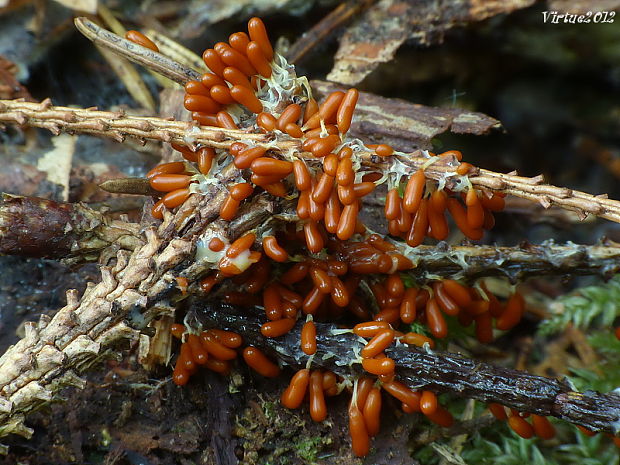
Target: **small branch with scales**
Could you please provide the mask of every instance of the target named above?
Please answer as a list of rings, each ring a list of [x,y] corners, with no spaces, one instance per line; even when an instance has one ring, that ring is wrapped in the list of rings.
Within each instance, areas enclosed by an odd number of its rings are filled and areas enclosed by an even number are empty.
[[[137,117],[127,116],[122,113],[54,106],[47,100],[40,103],[33,103],[16,100],[0,100],[0,123],[32,126],[51,130],[55,135],[64,132],[76,134],[87,134],[112,138],[121,142],[128,136],[140,139],[175,143],[192,147],[198,144],[215,148],[227,148],[235,141],[242,140],[285,154],[290,151],[301,152],[299,141],[286,136],[275,142],[269,134],[251,133],[245,131],[197,126],[193,123],[168,120],[154,117]],[[473,185],[539,202],[545,207],[556,206],[577,212],[584,217],[590,214],[620,223],[620,202],[603,196],[596,196],[567,188],[544,184],[542,175],[531,178],[479,169],[476,174],[470,175],[469,179]],[[378,171],[390,172],[391,164],[397,159],[408,168],[408,172],[412,173],[424,167],[427,178],[438,179],[454,171],[454,167],[446,163],[439,162],[428,165],[429,159],[418,152],[386,160],[378,159],[370,150],[361,156],[365,165]],[[307,159],[313,159],[312,155],[307,153]]]
[[[170,311],[169,300],[177,290],[178,266],[184,264],[189,267],[188,277],[196,280],[191,271],[200,272],[193,262],[195,235],[210,230],[231,240],[262,223],[273,213],[262,197],[258,197],[244,208],[236,219],[230,223],[217,219],[219,207],[227,191],[221,185],[213,185],[211,191],[186,203],[175,215],[166,214],[164,222],[157,228],[146,228],[144,243],[132,251],[121,248],[116,255],[116,263],[112,266],[101,266],[102,281],[88,287],[80,299],[74,291],[67,293],[68,303],[51,318],[43,316],[39,322],[25,324],[26,336],[8,349],[0,359],[0,437],[10,434],[21,434],[29,438],[33,431],[24,425],[24,418],[27,413],[52,400],[60,389],[67,385],[83,387],[84,383],[77,374],[110,352],[115,352],[118,346],[136,338],[149,321]],[[188,227],[188,220],[192,220],[193,225]]]

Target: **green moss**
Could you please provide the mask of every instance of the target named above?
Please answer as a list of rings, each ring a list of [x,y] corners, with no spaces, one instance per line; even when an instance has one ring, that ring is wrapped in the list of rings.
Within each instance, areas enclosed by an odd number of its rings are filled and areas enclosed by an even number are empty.
[[[103,428],[101,431],[101,435],[100,446],[104,448],[105,448],[109,447],[112,442],[112,438],[107,428]]]
[[[610,328],[615,318],[620,316],[620,277],[615,277],[608,282],[600,285],[583,287],[568,295],[561,297],[554,302],[550,309],[554,314],[551,318],[543,322],[539,327],[539,334],[548,335],[563,331],[569,323],[579,328],[588,328],[597,327]]]
[[[268,419],[271,419],[275,417],[276,413],[276,406],[274,402],[266,401],[261,406],[265,415]]]
[[[557,431],[557,438],[549,441],[543,441],[539,439],[524,439],[519,437],[503,423],[497,423],[476,433],[466,442],[462,451],[458,454],[466,464],[489,465],[519,465],[523,464],[542,465],[619,465],[619,460],[617,448],[609,438],[601,434],[590,437],[583,435],[574,426],[550,418]],[[413,456],[426,465],[438,464],[442,457],[436,452],[437,446],[449,449],[450,438],[446,438],[420,448]]]
[[[317,459],[318,454],[321,449],[321,447],[324,443],[324,439],[320,437],[315,437],[311,438],[306,438],[297,444],[295,448],[297,453],[300,458],[307,462],[311,463],[315,463]]]

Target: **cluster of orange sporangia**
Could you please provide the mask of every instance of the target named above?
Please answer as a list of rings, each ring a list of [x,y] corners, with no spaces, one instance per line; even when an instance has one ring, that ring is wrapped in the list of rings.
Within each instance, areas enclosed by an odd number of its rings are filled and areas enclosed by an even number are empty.
[[[186,333],[184,324],[174,324],[171,328],[172,335],[180,339],[186,338],[182,342],[173,373],[173,382],[178,385],[184,385],[188,382],[191,375],[195,373],[198,367],[202,366],[218,373],[226,374],[230,373],[230,361],[238,357],[235,349],[243,345],[241,336],[233,332],[214,329],[198,333]]]
[[[215,328],[198,332],[189,330],[182,324],[173,324],[170,331],[176,338],[181,339],[180,353],[177,358],[173,374],[173,382],[180,386],[187,384],[191,375],[195,374],[199,366],[221,374],[226,375],[231,371],[231,361],[237,358],[237,350],[244,343],[241,336],[235,332],[222,330]],[[242,355],[247,364],[258,373],[266,377],[274,377],[280,374],[280,368],[255,347],[248,346],[243,349]]]
[[[503,304],[482,284],[478,287],[470,287],[451,279],[432,280],[421,286],[414,285],[406,288],[399,272],[413,268],[412,262],[398,251],[395,245],[375,234],[360,242],[340,241],[336,238],[328,238],[324,258],[309,257],[288,266],[281,265],[276,273],[272,258],[252,256],[256,251],[248,251],[256,239],[254,233],[248,233],[233,243],[227,250],[235,252],[227,257],[234,260],[242,253],[249,253],[248,260],[259,259],[244,272],[233,277],[233,281],[239,290],[222,293],[222,299],[227,303],[244,306],[262,306],[269,322],[264,324],[263,336],[278,337],[293,327],[299,314],[334,320],[346,315],[360,321],[379,321],[396,327],[416,322],[426,325],[434,338],[445,338],[448,333],[446,317],[455,317],[462,326],[469,326],[474,322],[476,335],[480,342],[487,343],[493,339],[493,325],[500,330],[509,330],[520,321],[525,309],[523,297],[517,291]],[[280,235],[292,253],[304,248],[303,234],[290,229]],[[208,294],[226,275],[220,269],[200,281],[203,291]],[[217,244],[216,249],[223,250],[223,242],[218,237],[209,241],[210,250],[214,251],[213,242]],[[363,288],[371,291],[376,308],[370,307]],[[278,245],[281,259],[289,256],[289,250]]]
[[[349,407],[350,429],[353,450],[356,455],[363,456],[369,452],[370,438],[379,433],[383,390],[401,402],[403,413],[421,412],[430,420],[441,426],[448,427],[453,423],[453,415],[439,404],[437,397],[432,391],[414,391],[397,380],[392,366],[391,372],[375,369],[376,374],[381,371],[376,377],[362,376],[350,383],[328,370],[304,368],[297,371],[280,397],[282,405],[290,409],[298,409],[307,398],[309,414],[314,421],[321,422],[327,418],[326,398],[340,394],[346,385],[352,396]],[[230,362],[238,356],[236,351],[242,344],[242,337],[234,332],[212,329],[198,333],[186,329],[184,325],[174,324],[171,329],[174,336],[182,340],[181,349],[174,368],[173,381],[178,385],[185,385],[200,366],[222,374],[227,374],[231,367]],[[360,354],[368,361],[388,346],[384,341],[386,331],[394,333],[389,324],[382,322],[368,322],[355,325],[353,332],[361,337],[372,337]],[[280,374],[280,368],[255,347],[249,346],[244,348],[242,354],[245,361],[253,370],[265,377],[274,377]],[[302,351],[312,355],[316,350],[316,334],[308,336],[311,319],[302,328]],[[434,345],[432,339],[416,333],[398,336],[405,343]]]
[[[421,412],[428,418],[435,423],[445,427],[451,426],[453,422],[453,416],[438,403],[436,395],[431,391],[416,392],[392,378],[378,382],[373,378],[366,376],[362,376],[355,380],[352,390],[352,396],[349,406],[349,426],[353,452],[360,457],[368,454],[370,447],[370,439],[378,434],[380,430],[380,418],[382,403],[382,389],[402,403],[402,408],[405,413]],[[319,422],[325,420],[327,413],[325,397],[337,394],[339,385],[337,376],[330,371],[312,370],[305,368],[296,372],[285,391],[281,394],[281,404],[287,408],[294,409],[301,407],[307,392],[308,396],[310,414],[313,420]]]
[[[517,434],[525,439],[529,439],[535,436],[546,440],[555,437],[556,433],[555,428],[546,417],[527,413],[519,412],[514,409],[509,409],[497,403],[490,403],[488,406],[492,414],[500,421],[507,421],[511,429]],[[580,425],[576,425],[579,430],[586,436],[594,436],[596,433]],[[620,447],[620,437],[615,437],[608,433],[605,434],[611,438],[616,446]],[[530,418],[530,423],[526,420]]]
[[[185,107],[193,112],[194,119],[201,124],[237,129],[241,126],[280,137],[299,138],[305,157],[291,156],[286,159],[264,146],[255,146],[238,141],[218,156],[229,155],[237,168],[245,171],[244,181],[230,187],[230,193],[220,212],[223,219],[233,219],[240,205],[258,188],[279,197],[297,195],[297,215],[303,222],[308,250],[317,254],[323,247],[325,234],[335,234],[340,240],[348,240],[356,233],[363,233],[365,228],[358,218],[362,198],[374,190],[377,182],[385,181],[382,173],[361,171],[357,153],[362,146],[358,140],[350,140],[345,136],[349,130],[359,95],[356,89],[332,92],[320,105],[311,97],[297,95],[294,102],[281,108],[281,91],[275,98],[269,89],[279,89],[292,77],[286,73],[272,74],[272,66],[278,67],[264,25],[257,17],[248,22],[249,35],[243,32],[232,34],[228,43],[221,42],[203,53],[204,61],[211,71],[203,74],[201,81],[190,81],[186,86]],[[385,204],[385,215],[391,235],[404,238],[409,246],[420,245],[426,236],[439,240],[447,239],[449,230],[445,212],[449,212],[458,228],[470,239],[481,239],[484,230],[494,226],[493,212],[503,210],[504,202],[501,193],[483,192],[465,181],[458,192],[452,192],[441,183],[429,180],[421,168],[402,183],[403,195],[400,195],[402,173],[391,181]],[[198,171],[179,162],[157,166],[148,176],[154,190],[166,193],[153,209],[153,216],[161,218],[163,208],[176,208],[190,195],[190,183],[200,183],[200,174],[208,177],[217,151],[206,147],[192,151],[186,147],[175,146],[187,161],[198,164]],[[439,155],[456,159],[454,175],[465,177],[472,166],[462,162],[460,152],[453,150]],[[379,157],[391,157],[396,153],[391,146],[380,144],[365,146]],[[429,153],[431,163],[435,155]]]
[[[187,161],[161,164],[146,174],[152,188],[163,194],[151,210],[154,218],[162,219],[165,211],[180,206],[193,193],[200,194],[202,184],[217,182],[214,175],[230,163],[243,174],[228,188],[228,195],[220,210],[220,218],[231,221],[242,203],[258,192],[296,199],[297,225],[266,232],[250,231],[231,243],[216,235],[200,238],[196,260],[206,260],[217,269],[199,282],[206,295],[221,285],[220,298],[231,304],[263,307],[268,321],[260,327],[265,338],[279,338],[291,330],[299,318],[305,318],[299,347],[310,359],[308,366],[296,372],[281,399],[286,408],[298,408],[308,397],[311,417],[320,422],[328,415],[324,397],[339,394],[347,385],[352,396],[349,411],[351,440],[355,455],[367,455],[371,437],[378,433],[382,390],[399,400],[405,413],[420,412],[438,425],[451,426],[452,415],[439,404],[435,392],[412,390],[399,381],[394,362],[383,352],[393,344],[409,344],[432,349],[436,338],[447,337],[447,319],[453,318],[466,327],[475,322],[477,339],[484,343],[493,339],[493,319],[497,329],[507,330],[518,324],[525,307],[519,292],[502,303],[482,286],[470,287],[449,278],[407,287],[399,274],[416,266],[396,244],[402,239],[410,248],[421,244],[428,237],[442,241],[449,235],[447,212],[466,237],[476,240],[494,224],[493,213],[504,209],[503,194],[473,188],[467,177],[472,165],[461,162],[461,153],[453,150],[439,155],[428,154],[428,165],[442,159],[454,168],[450,182],[427,179],[423,168],[409,175],[400,159],[405,156],[386,144],[368,145],[347,137],[359,95],[357,89],[333,92],[319,105],[288,64],[272,50],[263,22],[255,17],[248,22],[248,34],[241,32],[205,51],[202,57],[209,70],[200,80],[187,83],[184,104],[198,124],[268,133],[276,139],[298,139],[302,152],[283,153],[239,139],[227,149],[173,145]],[[227,373],[243,342],[239,334],[220,330],[197,331],[178,324],[171,329],[182,341],[180,354],[176,362],[173,379],[177,385],[185,385],[200,365],[220,373]],[[342,329],[367,340],[358,360],[367,374],[356,379],[341,379],[331,372],[311,368],[311,359],[317,350],[315,319],[350,323]],[[363,198],[384,182],[389,183],[384,212],[391,240],[369,232],[358,216]],[[256,347],[243,348],[244,361],[262,376],[277,376],[281,369]],[[394,161],[390,175],[370,170],[361,163],[360,152],[370,151],[376,156]],[[147,38],[132,31],[127,38],[157,50]],[[425,325],[432,337],[410,330],[413,322]],[[223,282],[230,278],[239,290],[227,291]]]
[[[389,242],[375,234],[362,242],[340,241],[336,238],[329,238],[326,243],[327,253],[323,258],[308,257],[302,261],[288,265],[263,257],[244,272],[231,278],[237,290],[220,292],[221,300],[239,306],[263,306],[267,320],[259,330],[265,338],[280,338],[292,330],[299,318],[305,318],[299,343],[301,351],[310,357],[317,352],[315,319],[322,321],[338,321],[344,324],[340,331],[350,331],[367,341],[360,353],[359,362],[366,373],[352,391],[353,400],[349,409],[353,450],[357,455],[366,455],[370,443],[369,438],[377,434],[382,390],[401,401],[404,413],[421,412],[438,425],[448,426],[453,422],[450,413],[438,404],[434,392],[412,390],[399,381],[395,361],[384,354],[392,344],[406,344],[434,349],[435,339],[447,337],[447,320],[451,318],[466,326],[475,323],[477,339],[482,342],[490,342],[493,336],[493,318],[496,328],[506,330],[517,324],[524,312],[524,302],[519,293],[513,294],[504,304],[483,287],[470,287],[451,279],[429,281],[425,286],[406,287],[398,270],[400,264],[405,270],[413,267],[412,263]],[[326,416],[326,397],[338,394],[347,381],[329,372],[307,368],[297,371],[282,397],[282,404],[288,408],[299,408],[308,393],[310,417],[321,422]],[[216,330],[193,335],[189,329],[175,368],[174,383],[185,384],[198,365],[216,371],[227,371],[235,353],[230,346],[224,351],[213,342],[219,337]],[[280,372],[279,367],[255,347],[246,347],[243,352],[244,359],[251,368],[264,376],[277,376]],[[283,253],[286,258],[305,246],[303,234],[292,229],[282,232]],[[201,285],[206,294],[216,291],[216,286],[226,286],[220,270],[202,280]],[[256,239],[250,232],[231,245],[238,253],[247,252]],[[427,326],[430,336],[409,330],[412,322]],[[369,298],[362,293],[364,288],[369,289],[377,308],[367,305]],[[185,328],[180,325],[173,330],[184,332]],[[224,247],[216,237],[217,248]],[[372,395],[367,390],[368,382],[372,388]],[[364,421],[365,429],[360,426],[360,418]],[[208,363],[202,352],[208,352]],[[219,343],[226,345],[224,337]]]

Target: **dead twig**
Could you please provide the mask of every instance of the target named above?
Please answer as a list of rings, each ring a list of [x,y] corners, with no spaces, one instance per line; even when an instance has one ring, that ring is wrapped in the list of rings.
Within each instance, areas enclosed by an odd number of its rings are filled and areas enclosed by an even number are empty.
[[[354,16],[364,9],[371,5],[376,0],[350,0],[339,5],[310,29],[303,34],[299,38],[288,50],[286,55],[287,59],[290,63],[296,63],[320,43],[331,33],[337,28],[345,24]]]
[[[161,54],[132,42],[102,28],[93,22],[83,17],[77,17],[74,22],[78,30],[94,43],[136,63],[144,66],[182,85],[191,80],[200,80],[200,74],[193,69],[183,65]]]
[[[418,266],[407,273],[416,278],[423,278],[429,275],[438,275],[446,278],[450,277],[472,281],[480,277],[495,276],[507,277],[513,283],[535,276],[568,274],[575,275],[598,275],[608,278],[620,270],[620,245],[611,242],[597,245],[557,244],[549,241],[539,245],[530,244],[513,247],[475,246],[419,246],[406,252],[407,256]]]
[[[581,425],[593,431],[601,431],[616,434],[620,431],[620,396],[614,393],[602,394],[591,391],[584,393],[574,391],[567,382],[529,374],[525,372],[499,367],[468,359],[459,355],[419,349],[405,345],[398,344],[386,350],[386,354],[397,363],[396,373],[398,378],[413,389],[420,390],[429,389],[435,392],[448,392],[461,397],[475,399],[486,403],[497,402],[519,411],[560,418],[571,423]],[[299,320],[292,330],[279,338],[264,338],[259,329],[266,320],[264,312],[245,308],[241,310],[224,304],[216,305],[205,304],[197,301],[193,306],[188,319],[191,326],[197,328],[217,327],[234,331],[242,335],[246,343],[266,351],[286,364],[296,368],[305,367],[309,357],[301,350],[299,342],[303,320]],[[312,366],[330,370],[348,379],[354,378],[364,374],[358,354],[366,343],[351,332],[335,331],[336,325],[324,323],[315,323],[317,327],[317,352],[312,358]]]
[[[2,194],[0,201],[0,254],[62,259],[67,264],[74,264],[87,261],[98,261],[104,254],[104,250],[109,247],[133,250],[143,244],[140,232],[140,225],[128,221],[108,219],[105,215],[82,204],[65,203],[34,197],[25,197]]]
[[[189,122],[171,121],[159,118],[126,116],[121,112],[112,112],[52,106],[49,99],[37,104],[18,100],[0,100],[0,122],[46,128],[53,132],[84,133],[113,138],[122,142],[127,135],[143,140],[153,140],[193,146],[200,144],[217,148],[228,148],[234,141],[243,140],[267,147],[277,152],[283,153],[294,151],[304,156],[299,140],[287,137],[271,142],[269,134],[261,134],[203,126],[199,127]],[[544,184],[542,175],[531,178],[479,169],[478,174],[470,175],[469,180],[473,185],[510,194],[538,202],[546,208],[554,205],[577,212],[584,218],[589,214],[620,223],[620,202],[603,195],[597,196],[567,188]],[[363,163],[369,168],[383,172],[392,172],[393,163],[402,163],[407,166],[410,174],[424,167],[427,178],[438,179],[455,174],[455,167],[446,162],[438,162],[428,165],[429,159],[419,151],[403,156],[381,159],[369,151],[360,153]],[[311,154],[305,153],[307,159],[314,159]]]
[[[0,205],[0,254],[58,258],[69,264],[97,260],[107,247],[135,250],[142,243],[139,224],[118,220],[109,220],[102,214],[82,204],[61,203],[38,198],[13,196],[4,193]],[[470,280],[490,276],[504,276],[515,282],[532,276],[572,274],[610,276],[620,270],[620,245],[610,241],[598,245],[556,244],[551,241],[538,245],[526,244],[514,247],[478,246],[450,246],[443,244],[410,248],[399,242],[394,243],[399,251],[411,259],[416,267],[407,273],[416,279],[425,280],[429,275]],[[260,200],[252,206],[286,211],[284,201],[274,200],[268,205]],[[121,190],[128,185],[133,186],[133,178],[106,181]],[[150,192],[146,190],[134,193],[146,195]],[[144,186],[141,178],[138,186]]]

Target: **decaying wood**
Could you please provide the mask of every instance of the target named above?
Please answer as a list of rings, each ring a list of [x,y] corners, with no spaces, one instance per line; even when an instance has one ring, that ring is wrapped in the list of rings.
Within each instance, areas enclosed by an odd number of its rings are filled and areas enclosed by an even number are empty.
[[[113,245],[128,250],[133,250],[142,244],[139,225],[127,221],[110,219],[103,214],[79,203],[65,203],[34,197],[25,197],[2,194],[0,201],[0,254],[6,254],[48,258],[59,258],[68,264],[98,260],[106,248]]]
[[[33,257],[62,259],[64,263],[74,264],[98,260],[118,249],[134,250],[143,243],[140,224],[125,221],[108,219],[105,215],[82,204],[61,203],[38,198],[13,196],[4,193],[0,206],[0,253],[7,255],[20,255]],[[406,247],[401,241],[394,243],[400,252],[406,254],[417,266],[407,274],[421,281],[430,275],[471,280],[487,276],[505,276],[513,283],[532,276],[574,274],[611,276],[620,270],[620,245],[610,241],[596,245],[556,244],[550,241],[540,245],[524,244],[515,247],[477,246],[449,246],[444,243],[433,246],[422,245],[415,248]],[[251,206],[268,211],[280,210],[286,217],[295,218],[294,212],[286,210],[286,202],[276,200],[271,201],[262,198]],[[219,209],[219,202],[212,209]]]
[[[170,117],[175,120],[180,121],[190,120],[191,116],[184,107],[183,104],[185,93],[184,89],[180,88],[172,89],[162,89],[160,93],[160,99],[159,116],[166,117]],[[181,154],[173,149],[170,145],[164,144],[161,148],[161,163],[165,163],[182,160]]]
[[[310,52],[335,30],[345,24],[361,11],[371,5],[376,0],[350,0],[340,4],[326,16],[311,28],[299,37],[296,42],[291,45],[287,51],[286,56],[288,62],[294,64],[298,63],[306,54]]]
[[[169,297],[175,293],[178,275],[184,275],[191,281],[195,281],[209,266],[193,262],[195,243],[201,233],[213,230],[221,237],[233,240],[244,232],[262,223],[274,213],[260,196],[241,210],[239,216],[230,223],[221,220],[215,221],[219,213],[219,206],[227,194],[226,183],[238,174],[230,172],[222,175],[221,183],[211,185],[211,189],[200,196],[194,195],[173,215],[166,213],[164,221],[158,228],[145,228],[143,244],[132,252],[125,249],[118,250],[114,266],[101,266],[102,279],[99,284],[89,286],[80,300],[74,291],[67,294],[67,306],[58,311],[53,318],[43,317],[38,324],[26,323],[26,336],[8,349],[0,359],[0,437],[13,433],[29,437],[33,432],[24,425],[24,415],[50,401],[61,388],[67,384],[83,386],[77,374],[120,344],[138,337],[138,331],[169,308]],[[188,270],[177,269],[183,263]]]
[[[18,67],[11,61],[0,55],[0,98],[5,99],[23,98],[33,102],[33,99],[27,89],[17,80],[16,76],[18,72]]]
[[[496,15],[508,13],[532,5],[535,0],[473,0],[454,2],[448,5],[434,0],[381,0],[367,10],[341,37],[339,50],[336,54],[334,66],[327,77],[328,80],[348,85],[354,85],[360,82],[380,64],[390,61],[400,46],[409,38],[421,46],[441,42],[446,31],[458,26],[480,21]]]
[[[620,395],[613,393],[603,394],[591,391],[584,393],[576,392],[568,382],[529,374],[525,372],[499,367],[468,359],[460,355],[420,349],[396,343],[384,352],[395,361],[397,377],[412,389],[429,390],[436,392],[448,392],[462,397],[475,399],[486,403],[497,402],[519,411],[560,418],[571,423],[581,425],[593,431],[602,431],[617,435],[620,430]],[[306,368],[309,358],[301,349],[299,343],[303,319],[298,321],[294,328],[283,336],[276,338],[265,338],[260,331],[260,327],[266,320],[263,310],[239,309],[223,304],[206,304],[195,301],[187,320],[193,328],[216,327],[237,332],[243,336],[245,343],[262,349],[286,364],[296,368]],[[317,352],[312,356],[310,367],[330,370],[347,379],[353,379],[364,374],[359,353],[367,341],[356,336],[351,332],[338,331],[336,325],[316,322],[317,332]]]
[[[389,0],[381,0],[369,8],[361,18],[341,36],[339,49],[334,58],[334,66],[326,78],[330,81],[350,85],[358,84],[367,75],[381,63],[390,61],[398,49],[409,36],[412,28],[411,21],[422,2]]]
[[[448,131],[458,134],[468,134],[483,135],[502,127],[499,121],[482,113],[468,111],[456,108],[437,108],[416,104],[400,99],[390,99],[361,91],[349,133],[349,137],[357,137],[369,143],[385,143],[402,152],[412,152],[419,149],[428,150],[432,148],[432,139]],[[311,85],[317,99],[324,97],[334,91],[341,90],[346,90],[341,86],[325,81],[312,80]]]

